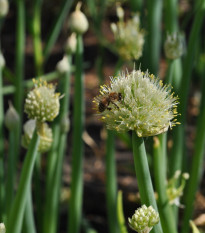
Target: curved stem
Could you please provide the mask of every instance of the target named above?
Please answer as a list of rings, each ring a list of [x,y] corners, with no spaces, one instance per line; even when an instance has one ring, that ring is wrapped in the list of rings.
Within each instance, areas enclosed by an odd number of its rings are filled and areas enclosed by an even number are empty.
[[[69,218],[68,233],[78,233],[80,229],[81,220],[82,216],[82,205],[83,183],[83,143],[82,136],[84,125],[84,92],[83,69],[83,56],[82,58],[83,50],[83,44],[81,35],[77,35],[77,42],[76,61],[75,84],[74,91],[75,89],[74,108],[73,139],[72,163],[71,186],[71,197],[69,203]]]
[[[37,150],[39,141],[39,137],[37,134],[36,129],[33,134],[31,142],[24,161],[23,168],[20,179],[20,181],[16,196],[11,210],[10,213],[7,224],[7,232],[10,233],[19,233],[21,232],[23,217],[27,200],[27,198],[31,182],[32,175],[35,162],[37,154]]]

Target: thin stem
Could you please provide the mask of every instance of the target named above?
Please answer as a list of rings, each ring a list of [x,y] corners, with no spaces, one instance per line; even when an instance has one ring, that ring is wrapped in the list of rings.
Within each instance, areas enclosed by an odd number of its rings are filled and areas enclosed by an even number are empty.
[[[34,233],[38,232],[36,230],[34,218],[33,213],[34,213],[33,209],[32,194],[32,188],[30,185],[30,188],[28,192],[26,205],[25,210],[24,218],[23,223],[23,233]]]
[[[34,13],[32,22],[33,32],[33,39],[34,55],[34,59],[35,65],[36,75],[40,76],[43,72],[43,58],[41,40],[41,12],[42,0],[35,0],[34,3]]]
[[[71,187],[71,196],[69,204],[69,224],[68,228],[70,233],[78,233],[80,229],[82,210],[82,204],[83,182],[83,145],[82,136],[84,124],[84,100],[83,73],[83,60],[82,62],[83,46],[82,39],[81,35],[77,35],[77,42],[76,61],[75,84],[74,113],[73,143],[72,160],[72,171],[71,178],[72,176]]]
[[[4,103],[2,92],[3,88],[2,77],[2,68],[0,65],[0,221],[3,221],[4,209],[4,139],[3,130],[4,112],[4,107],[3,103]],[[1,49],[0,52],[1,54]]]
[[[118,232],[117,215],[116,216],[117,210],[117,187],[116,170],[116,166],[114,152],[114,132],[107,130],[106,150],[106,195],[107,209],[109,232],[112,233],[116,233]]]
[[[16,167],[17,169],[16,153],[15,148],[12,146],[15,140],[15,134],[13,130],[12,129],[9,133],[9,142],[11,146],[9,146],[8,161],[7,173],[6,188],[6,203],[7,217],[9,216],[9,212],[13,203],[14,195],[15,177]]]
[[[123,204],[122,191],[118,191],[117,202],[117,214],[119,225],[119,230],[120,228],[119,232],[122,233],[128,233],[125,222],[123,207]]]
[[[148,0],[147,4],[148,10],[148,25],[147,29],[148,33],[146,45],[145,50],[145,54],[144,58],[146,59],[146,63],[147,65],[146,69],[149,68],[149,71],[155,75],[157,75],[159,70],[160,51],[161,35],[161,25],[162,5],[162,0],[158,0],[154,1],[152,0]]]
[[[133,152],[135,168],[139,191],[140,192],[141,204],[145,204],[148,206],[152,205],[153,208],[157,211],[158,211],[152,183],[148,164],[147,157],[144,144],[143,138],[139,138],[133,130],[132,134]],[[153,228],[153,232],[158,233],[163,233],[160,222]]]
[[[39,137],[37,134],[36,129],[33,134],[31,142],[25,158],[19,184],[18,190],[11,210],[10,213],[7,224],[7,232],[10,233],[19,233],[21,232],[23,217],[27,200],[27,198],[31,182],[31,179],[35,162],[36,158],[38,145],[39,141]]]
[[[154,137],[154,169],[155,185],[158,195],[158,203],[160,216],[162,227],[164,232],[171,233],[177,233],[177,229],[175,220],[173,212],[171,207],[169,204],[169,202],[166,191],[166,169],[165,169],[167,165],[166,162],[166,156],[162,147],[164,144],[163,142],[161,145],[160,141],[164,141],[163,140],[164,135],[161,135]]]
[[[180,101],[179,110],[178,110],[181,115],[179,122],[182,124],[176,128],[174,132],[175,137],[174,138],[174,145],[171,160],[172,158],[170,165],[170,176],[173,176],[176,170],[181,170],[182,168],[183,151],[184,147],[183,134],[184,136],[184,130],[186,119],[186,114],[188,95],[192,70],[194,62],[194,57],[196,49],[197,39],[198,41],[199,34],[205,14],[204,15],[205,7],[205,0],[199,0],[200,5],[199,3],[198,9],[196,12],[193,25],[191,31],[191,33],[188,44],[188,49],[183,68],[183,74],[179,92],[179,97]]]
[[[196,135],[194,149],[193,162],[192,160],[191,167],[190,178],[188,181],[186,188],[187,192],[184,192],[185,198],[185,209],[184,213],[183,224],[182,233],[187,233],[189,229],[189,225],[188,223],[192,216],[194,205],[194,200],[196,191],[200,181],[203,168],[203,160],[205,145],[205,82],[203,79],[202,95],[201,100],[200,113],[198,117],[197,124]]]
[[[62,27],[63,21],[64,21],[66,17],[69,12],[73,2],[73,0],[64,0],[63,4],[62,5],[61,9],[57,17],[47,40],[44,51],[44,59],[47,59],[50,53],[52,48],[56,41]]]
[[[46,211],[44,217],[44,232],[47,233],[45,232],[55,233],[57,229],[58,212],[59,196],[61,183],[62,167],[64,155],[66,144],[67,134],[61,130],[58,133],[58,138],[56,138],[57,146],[55,147],[56,151],[52,150],[53,154],[50,155],[53,157],[57,156],[56,162],[54,163],[49,163],[49,165],[54,164],[53,168],[51,170],[50,168],[50,173],[49,175],[51,179],[52,183],[48,189],[48,193],[46,200],[46,208],[45,206]],[[69,105],[70,83],[70,73],[68,70],[61,78],[61,92],[64,93],[64,97],[61,102],[61,108],[59,116],[56,122],[54,123],[58,125],[58,128],[59,127],[63,120],[63,118],[67,117],[68,113]],[[69,61],[67,62],[71,63],[71,59],[69,56]]]

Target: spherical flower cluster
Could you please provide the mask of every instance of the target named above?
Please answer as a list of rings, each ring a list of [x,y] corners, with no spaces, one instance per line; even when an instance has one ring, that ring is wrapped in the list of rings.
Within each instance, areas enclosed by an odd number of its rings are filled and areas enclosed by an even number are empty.
[[[8,13],[9,8],[9,4],[8,0],[0,0],[0,18],[3,17],[5,17]]]
[[[38,147],[38,151],[42,153],[48,152],[51,147],[53,139],[52,131],[46,123],[42,123],[42,126],[40,131],[38,131],[38,133],[40,137],[40,139]],[[29,146],[36,126],[36,121],[34,120],[30,120],[25,123],[23,128],[24,130],[24,134],[22,137],[22,146],[27,149],[28,149]]]
[[[117,11],[118,13],[119,21],[117,24],[113,23],[111,24],[111,28],[114,34],[115,40],[115,45],[116,50],[123,59],[127,60],[138,59],[142,56],[142,52],[144,43],[144,32],[140,27],[140,20],[138,15],[134,15],[131,19],[126,22],[124,22],[124,13],[122,8],[118,7]]]
[[[128,218],[129,225],[131,228],[139,233],[149,233],[155,224],[156,225],[159,221],[159,214],[154,210],[152,206],[146,207],[146,205],[141,206],[143,207],[137,209],[132,217],[133,218]]]
[[[156,135],[167,131],[169,127],[173,127],[178,123],[175,118],[177,115],[177,97],[174,97],[173,92],[171,95],[171,89],[168,85],[163,85],[162,81],[147,72],[145,73],[140,70],[135,70],[126,75],[122,74],[118,77],[111,78],[111,82],[110,86],[101,86],[100,95],[94,98],[94,102],[97,110],[102,119],[106,123],[107,129],[114,130],[121,132],[132,130],[136,131],[138,137],[144,137]]]
[[[185,50],[185,44],[183,36],[180,34],[174,33],[170,35],[168,33],[167,36],[166,40],[164,44],[164,49],[166,57],[171,60],[176,59],[180,57],[184,54]]]
[[[82,5],[81,2],[79,2],[76,7],[75,11],[71,14],[69,21],[69,25],[72,31],[75,32],[79,34],[83,34],[88,30],[89,24],[87,19],[83,12],[80,11],[81,5]]]
[[[25,104],[24,109],[30,119],[34,119],[41,122],[49,121],[53,121],[56,116],[58,115],[60,106],[59,99],[60,93],[55,93],[55,87],[53,84],[49,84],[45,81],[39,80],[41,81],[33,80],[35,86],[33,90],[29,92],[25,101]]]

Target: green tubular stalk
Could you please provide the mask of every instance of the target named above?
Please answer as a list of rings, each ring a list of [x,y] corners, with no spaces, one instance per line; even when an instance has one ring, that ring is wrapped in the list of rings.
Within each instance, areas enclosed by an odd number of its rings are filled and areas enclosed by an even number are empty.
[[[106,192],[107,212],[108,218],[109,232],[112,233],[117,233],[118,231],[117,214],[117,189],[116,170],[116,166],[114,152],[114,132],[107,130],[106,150]]]
[[[32,192],[31,187],[30,185],[30,190],[28,191],[26,207],[25,206],[25,211],[23,223],[23,233],[34,233],[38,232],[36,230],[34,218],[33,213],[33,209],[32,196]]]
[[[13,146],[9,146],[8,161],[7,173],[6,188],[6,207],[7,217],[9,216],[9,212],[11,208],[13,202],[14,196],[15,178],[16,166],[15,168],[16,162],[15,148]],[[15,140],[15,135],[14,131],[11,130],[9,133],[9,141],[11,144],[9,145],[13,145]]]
[[[165,143],[159,143],[164,140],[163,136],[167,134],[161,135],[163,134],[160,135],[155,137],[154,150],[154,172],[155,184],[156,190],[158,194],[158,203],[160,218],[162,226],[164,232],[169,233],[177,233],[177,228],[175,220],[174,214],[170,205],[169,206],[169,202],[166,191],[166,160],[166,156],[162,147]]]
[[[172,33],[177,31],[178,29],[177,11],[178,5],[178,1],[176,0],[166,0],[164,1],[164,5],[165,15],[164,13],[165,19],[165,24],[166,30],[168,33]]]
[[[55,163],[50,163],[49,165],[53,164],[53,168],[50,169],[49,177],[50,177],[49,181],[50,185],[48,188],[46,203],[46,208],[45,206],[46,211],[44,217],[44,232],[46,233],[47,232],[54,233],[57,231],[58,209],[60,190],[61,184],[61,180],[63,161],[66,144],[67,137],[67,133],[62,131],[62,128],[58,133],[58,138],[56,138],[57,144],[55,148],[56,149],[52,155],[51,156],[55,158],[56,157]],[[67,71],[61,78],[61,91],[64,95],[64,96],[61,102],[61,107],[59,116],[56,122],[57,126],[59,127],[65,116],[66,118],[68,114],[69,105],[70,85],[70,71]],[[69,57],[69,61],[67,62],[71,63],[71,57]]]
[[[33,170],[37,154],[37,150],[39,142],[39,137],[37,134],[36,130],[35,130],[28,150],[25,159],[20,179],[20,181],[16,196],[14,202],[14,203],[10,212],[6,227],[8,233],[19,233],[21,232],[23,217],[27,200],[28,194],[30,187]]]
[[[139,191],[140,192],[141,204],[144,204],[148,206],[152,205],[153,209],[154,208],[157,212],[158,210],[154,194],[153,186],[152,183],[148,164],[147,157],[144,144],[143,138],[139,138],[133,130],[132,134],[133,152],[135,168]],[[156,233],[163,233],[160,222],[157,225],[153,227],[153,232]]]
[[[77,42],[76,61],[75,84],[74,91],[75,89],[74,108],[74,116],[73,139],[72,163],[71,186],[71,197],[69,203],[69,218],[68,233],[78,233],[80,229],[82,210],[82,205],[83,183],[83,145],[82,136],[84,124],[84,98],[83,65],[82,57],[83,53],[83,44],[81,35],[77,35]]]
[[[119,225],[119,233],[128,233],[125,222],[124,214],[123,209],[122,191],[118,191],[117,202],[117,214]]]
[[[199,3],[197,11],[196,11],[194,20],[188,44],[188,48],[187,55],[184,62],[183,69],[183,74],[180,86],[179,95],[180,104],[179,105],[179,110],[178,110],[181,115],[179,122],[182,124],[176,128],[174,132],[174,145],[170,165],[170,176],[173,176],[176,170],[181,170],[182,168],[183,149],[184,145],[183,140],[184,130],[186,118],[186,111],[187,107],[188,95],[192,70],[193,65],[194,61],[194,56],[196,48],[196,43],[198,39],[204,16],[205,16],[204,11],[205,13],[205,0],[199,0]]]
[[[73,2],[73,0],[64,0],[63,4],[62,5],[61,9],[57,17],[47,40],[46,43],[44,51],[44,59],[47,59],[52,49],[53,45],[54,45],[61,30],[63,22],[64,21],[66,17],[69,12]]]
[[[36,75],[40,76],[43,72],[43,56],[42,52],[41,35],[41,12],[42,0],[35,0],[34,3],[34,13],[32,22],[33,36],[34,57]]]
[[[183,220],[183,224],[182,233],[187,233],[189,230],[189,221],[192,217],[194,206],[195,193],[196,193],[201,177],[203,167],[203,159],[205,147],[205,83],[203,79],[202,97],[201,100],[202,100],[200,109],[200,113],[198,117],[197,124],[196,136],[195,140],[194,151],[193,159],[191,167],[190,177],[187,184],[186,188],[187,192],[185,190],[184,195],[184,203],[185,207]]]
[[[157,75],[159,70],[160,51],[161,35],[161,29],[160,31],[161,25],[162,3],[162,0],[158,0],[154,1],[153,0],[149,0],[147,3],[148,11],[148,24],[147,33],[148,31],[147,40],[145,53],[145,57],[147,60],[146,64],[147,64],[146,70],[148,68],[150,73],[151,72],[155,75]]]
[[[4,143],[3,128],[4,114],[3,97],[2,92],[3,88],[2,75],[2,67],[0,67],[0,221],[3,221],[4,209],[4,174]],[[0,51],[1,53],[1,49]]]

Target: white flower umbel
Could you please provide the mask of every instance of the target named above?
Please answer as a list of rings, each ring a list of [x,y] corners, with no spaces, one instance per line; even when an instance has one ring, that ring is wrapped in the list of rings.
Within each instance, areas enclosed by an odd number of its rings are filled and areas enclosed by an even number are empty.
[[[4,223],[0,223],[0,233],[5,233],[6,231],[6,229]]]
[[[102,120],[106,123],[108,129],[123,132],[131,130],[136,131],[138,137],[143,137],[156,135],[167,131],[169,127],[171,128],[177,124],[175,117],[177,116],[177,97],[174,97],[174,93],[171,93],[171,86],[163,85],[162,81],[157,78],[153,75],[148,73],[148,71],[145,73],[140,70],[134,70],[126,75],[123,73],[117,77],[111,78],[111,83],[109,87],[105,85],[101,86],[100,95],[94,98],[94,102],[98,113],[102,116]]]
[[[174,33],[172,34],[167,34],[167,36],[166,40],[164,44],[164,49],[166,57],[171,60],[176,59],[180,57],[184,54],[185,50],[185,46],[184,37],[180,34]]]
[[[55,93],[55,87],[53,84],[49,84],[45,81],[41,80],[38,81],[34,79],[33,81],[34,83],[34,89],[29,92],[25,101],[25,104],[24,109],[30,119],[34,119],[40,122],[51,121],[53,121],[56,116],[58,115],[60,106],[59,100],[60,98],[60,93]]]
[[[152,230],[153,226],[157,224],[159,221],[159,214],[154,210],[152,206],[146,207],[148,206],[144,205],[142,207],[137,209],[132,217],[133,218],[128,218],[129,226],[135,231],[139,233],[148,233]]]
[[[5,65],[5,60],[3,55],[0,51],[0,68],[3,68]]]
[[[131,19],[126,22],[124,22],[123,13],[124,12],[122,8],[118,6],[117,13],[119,18],[119,22],[117,24],[113,23],[111,24],[111,28],[114,34],[115,39],[115,43],[114,45],[116,49],[116,50],[123,59],[127,60],[138,59],[142,56],[142,52],[144,43],[144,32],[140,27],[140,22],[139,15],[134,15]]]

